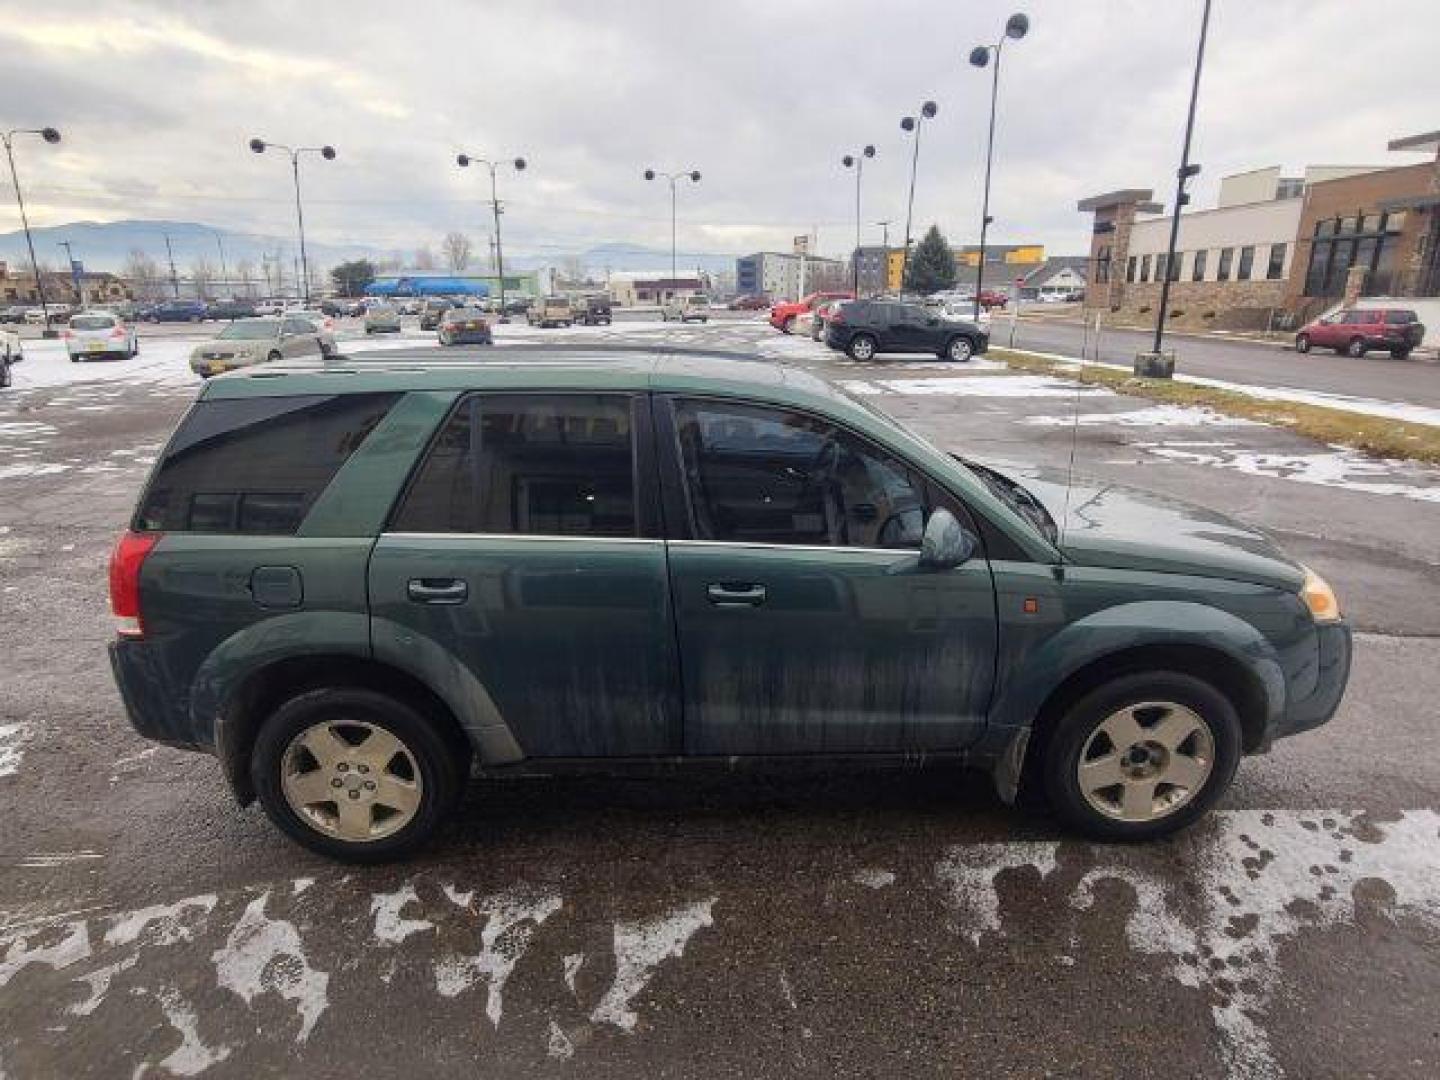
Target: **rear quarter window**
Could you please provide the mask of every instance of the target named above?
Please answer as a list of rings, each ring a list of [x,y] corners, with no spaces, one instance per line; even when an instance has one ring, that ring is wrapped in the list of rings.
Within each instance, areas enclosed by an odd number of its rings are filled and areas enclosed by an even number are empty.
[[[267,535],[294,535],[312,505],[347,460],[402,395],[392,393],[251,398],[198,402],[185,418],[168,445],[144,495],[133,528],[140,531]]]

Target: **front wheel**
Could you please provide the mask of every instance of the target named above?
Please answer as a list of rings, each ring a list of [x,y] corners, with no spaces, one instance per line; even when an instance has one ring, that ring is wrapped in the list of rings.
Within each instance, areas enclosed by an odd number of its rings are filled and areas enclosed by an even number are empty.
[[[851,358],[858,361],[870,361],[876,354],[876,340],[868,334],[857,334],[851,340],[846,350]]]
[[[1353,358],[1360,358],[1365,355],[1366,349],[1364,339],[1356,338],[1351,340],[1345,350],[1346,354]]]
[[[1311,348],[1311,341],[1308,335],[1304,334],[1299,334],[1295,340],[1295,348],[1298,353],[1304,354],[1309,352]]]
[[[468,769],[468,747],[446,737],[427,718],[403,702],[374,691],[348,687],[312,689],[285,702],[264,723],[257,738],[250,766],[252,783],[269,818],[287,835],[312,851],[344,861],[374,863],[405,857],[420,849],[460,799]]]
[[[267,357],[267,362],[272,363],[276,363],[282,360],[282,354],[276,350],[272,350]]]
[[[1101,840],[1143,840],[1165,835],[1185,827],[1204,815],[1230,786],[1242,749],[1240,720],[1231,702],[1208,683],[1180,672],[1158,671],[1122,676],[1091,691],[1067,709],[1048,740],[1042,763],[1045,791],[1057,814],[1075,830]]]
[[[956,362],[967,362],[973,354],[973,346],[970,340],[964,337],[957,337],[950,342],[945,353],[949,360]]]

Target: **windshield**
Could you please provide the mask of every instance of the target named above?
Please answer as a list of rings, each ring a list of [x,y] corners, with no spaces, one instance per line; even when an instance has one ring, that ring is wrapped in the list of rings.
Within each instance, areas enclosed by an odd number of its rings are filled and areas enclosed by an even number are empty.
[[[249,320],[233,323],[217,336],[222,340],[260,340],[277,337],[279,333],[280,323],[275,320]]]

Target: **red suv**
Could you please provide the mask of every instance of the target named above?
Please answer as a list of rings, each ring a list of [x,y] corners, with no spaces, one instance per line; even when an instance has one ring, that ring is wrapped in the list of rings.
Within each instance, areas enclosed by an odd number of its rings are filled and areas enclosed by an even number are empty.
[[[854,299],[854,293],[847,291],[817,292],[808,295],[797,301],[781,301],[772,306],[768,320],[771,326],[787,334],[792,332],[796,319],[801,313],[813,310],[820,303],[832,299],[845,300]]]
[[[1295,345],[1297,352],[1308,353],[1312,346],[1326,347],[1353,357],[1361,357],[1371,350],[1387,350],[1395,359],[1405,359],[1421,342],[1426,331],[1414,311],[1402,309],[1353,309],[1345,309],[1306,325],[1296,334]]]

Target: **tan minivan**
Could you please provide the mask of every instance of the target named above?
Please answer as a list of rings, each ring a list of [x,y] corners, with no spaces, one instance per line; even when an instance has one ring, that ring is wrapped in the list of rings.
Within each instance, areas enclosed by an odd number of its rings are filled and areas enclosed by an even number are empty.
[[[575,317],[569,298],[561,296],[550,296],[536,300],[527,313],[527,322],[532,326],[550,327],[555,326],[572,326]]]

